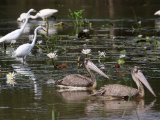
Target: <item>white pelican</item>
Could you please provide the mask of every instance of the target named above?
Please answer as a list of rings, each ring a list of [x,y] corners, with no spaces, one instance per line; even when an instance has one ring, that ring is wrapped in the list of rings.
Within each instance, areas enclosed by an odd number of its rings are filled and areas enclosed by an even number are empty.
[[[30,16],[31,20],[32,19],[42,18],[44,22],[45,21],[47,22],[45,23],[47,31],[46,30],[47,34],[48,37],[48,34],[49,24],[47,19],[53,15],[53,14],[58,12],[58,10],[56,9],[51,9],[47,8],[49,9],[43,9],[38,12],[35,16]]]
[[[17,21],[20,22],[24,22],[28,15],[30,15],[31,12],[36,12],[36,10],[32,9],[31,9],[26,13],[21,13],[19,18],[17,18]]]
[[[25,22],[22,27],[11,32],[0,38],[0,43],[3,42],[4,42],[4,47],[5,51],[7,46],[6,45],[6,43],[15,43],[16,41],[21,35],[22,34],[25,27],[28,21],[29,17],[27,17],[25,21]]]
[[[14,52],[14,56],[17,57],[23,58],[23,63],[24,61],[24,60],[26,57],[31,51],[35,44],[37,36],[37,31],[40,29],[44,29],[44,27],[40,26],[38,26],[34,31],[34,37],[31,44],[27,43],[19,46]]]
[[[95,89],[97,84],[96,85],[96,81],[95,74],[90,71],[92,70],[109,79],[109,77],[103,72],[92,62],[88,59],[85,59],[84,62],[85,67],[90,75],[92,77],[90,78],[89,78],[85,76],[83,76],[79,74],[71,74],[67,76],[66,76],[62,79],[61,80],[57,80],[55,83],[55,85],[61,88],[67,89],[70,90],[90,90]]]
[[[138,88],[138,89],[130,87],[124,85],[116,84],[112,84],[106,85],[99,90],[95,93],[92,95],[97,96],[102,96],[106,98],[107,99],[114,99],[125,98],[132,97],[139,98],[143,98],[145,94],[144,91],[144,89],[142,83],[143,83],[150,92],[156,97],[156,96],[150,85],[141,71],[138,66],[134,66],[134,67],[131,71],[131,73],[132,77]]]

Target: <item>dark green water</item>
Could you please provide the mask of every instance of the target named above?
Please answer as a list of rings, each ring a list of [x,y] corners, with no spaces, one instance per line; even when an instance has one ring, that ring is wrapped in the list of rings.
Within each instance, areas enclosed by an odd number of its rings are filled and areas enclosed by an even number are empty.
[[[43,22],[39,20],[38,24],[36,20],[28,22],[27,28],[32,31],[27,32],[13,45],[7,48],[6,54],[3,52],[4,50],[1,43],[0,52],[0,63],[1,67],[0,78],[0,83],[1,87],[0,94],[0,119],[5,120],[53,120],[57,119],[74,120],[136,120],[156,120],[160,119],[160,99],[159,94],[160,90],[159,86],[160,72],[160,55],[159,30],[160,20],[158,16],[153,16],[154,12],[160,9],[160,1],[156,0],[131,0],[79,0],[29,0],[17,1],[5,0],[0,2],[0,37],[16,29],[19,25],[16,20],[20,13],[28,11],[31,8],[38,10],[45,8],[55,8],[60,11],[56,14],[57,20],[49,22],[52,28],[51,32],[56,33],[56,41],[49,43],[50,50],[46,48],[45,38],[38,36],[38,41],[43,41],[42,44],[35,47],[32,52],[27,58],[27,63],[25,66],[19,61],[12,57],[12,52],[21,44],[29,42],[28,37],[29,35],[33,34],[33,28]],[[108,101],[96,99],[89,96],[90,92],[60,92],[55,88],[53,84],[46,82],[51,79],[57,80],[62,78],[68,74],[76,73],[87,74],[84,68],[77,68],[77,57],[82,55],[81,51],[83,47],[85,43],[90,50],[91,48],[91,53],[90,57],[95,64],[100,67],[100,63],[98,61],[98,51],[105,51],[106,57],[100,61],[105,67],[105,72],[111,76],[112,80],[109,81],[104,78],[97,75],[98,88],[105,84],[112,83],[127,84],[125,85],[136,87],[132,80],[128,69],[136,65],[140,66],[143,72],[157,95],[156,99],[146,89],[146,95],[144,99],[139,101]],[[89,39],[78,39],[75,30],[72,25],[72,21],[68,16],[68,10],[69,8],[73,10],[81,9],[85,9],[84,16],[92,23],[92,27],[94,31]],[[54,50],[58,50],[58,55],[57,64],[68,66],[63,69],[55,69],[51,59],[49,59],[46,55]],[[126,58],[125,63],[122,67],[120,72],[115,71],[114,67],[122,50],[126,50]],[[16,72],[16,77],[15,79],[17,83],[14,87],[6,84],[6,74],[12,71]],[[61,28],[53,26],[52,25],[61,21],[64,22],[65,26]],[[138,35],[142,35],[143,37],[139,39]],[[141,20],[141,24],[137,23]]]

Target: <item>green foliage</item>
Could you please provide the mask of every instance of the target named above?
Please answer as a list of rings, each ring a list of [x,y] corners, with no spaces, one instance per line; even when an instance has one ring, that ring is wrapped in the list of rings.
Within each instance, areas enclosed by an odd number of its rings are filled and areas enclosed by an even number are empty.
[[[119,61],[117,61],[119,65],[121,65],[125,63],[125,60],[121,58],[119,59],[117,60]]]
[[[48,53],[52,51],[54,51],[54,48],[55,50],[57,40],[60,40],[61,39],[60,36],[59,36],[55,34],[56,35],[50,36],[52,37],[47,37],[46,41],[47,51]]]
[[[119,65],[123,65],[125,63],[126,51],[127,50],[122,50],[120,51],[119,60],[118,58],[117,62]]]
[[[136,38],[135,36],[135,39],[134,39],[138,46],[140,46],[144,48],[145,49],[150,46],[151,47],[154,49],[158,48],[160,46],[160,42],[159,42],[158,38],[157,38],[153,36],[152,37],[146,36],[142,37],[144,36],[140,34],[140,36],[139,34]]]
[[[74,20],[73,22],[75,26],[80,26],[80,27],[84,25],[84,21],[83,20],[84,18],[83,13],[84,15],[84,10],[80,10],[72,11],[70,8],[69,11],[69,17]]]

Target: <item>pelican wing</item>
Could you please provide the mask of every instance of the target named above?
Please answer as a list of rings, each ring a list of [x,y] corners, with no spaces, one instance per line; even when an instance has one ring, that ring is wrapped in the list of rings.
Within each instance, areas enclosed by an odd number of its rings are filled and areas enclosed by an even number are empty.
[[[93,81],[89,78],[78,74],[73,74],[69,75],[65,77],[61,80],[56,81],[56,85],[63,85],[67,86],[82,87],[89,87],[93,85]]]
[[[98,91],[97,90],[97,95],[110,96],[120,97],[129,96],[129,97],[136,96],[138,94],[138,90],[134,88],[118,84],[112,84],[110,85],[106,85],[103,87]]]

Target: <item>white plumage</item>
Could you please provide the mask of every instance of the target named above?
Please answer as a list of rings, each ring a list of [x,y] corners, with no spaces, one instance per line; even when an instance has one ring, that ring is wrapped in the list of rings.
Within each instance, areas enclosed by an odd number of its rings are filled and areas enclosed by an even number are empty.
[[[20,17],[16,19],[18,20],[17,21],[21,22],[25,22],[23,21],[27,18],[28,14],[30,18],[30,13],[32,12],[36,12],[36,10],[32,9],[31,9],[26,13],[21,13]]]
[[[21,34],[21,30],[23,29],[18,29],[16,30],[15,30],[9,33],[1,38],[0,37],[0,42],[2,42],[11,43],[17,39],[18,39]]]
[[[27,23],[29,18],[30,12],[35,11],[34,9],[31,9],[26,13],[25,18],[25,22],[20,29],[17,29],[11,32],[0,38],[0,44],[1,42],[10,43],[15,43],[16,41],[21,35],[22,34]],[[6,46],[4,43],[5,46],[4,46],[6,50]]]
[[[56,9],[43,9],[39,11],[35,16],[31,16],[32,19],[41,18],[44,20],[47,19],[47,18],[52,16],[53,14],[58,12],[58,10]]]
[[[160,10],[159,10],[155,12],[154,15],[160,15]]]
[[[25,44],[24,44],[18,47],[15,52],[15,56],[18,57],[22,57],[22,58],[27,56],[30,52],[33,47],[31,44],[27,43]]]
[[[19,46],[14,52],[14,56],[17,57],[23,58],[23,62],[26,57],[31,51],[35,44],[37,36],[37,31],[40,29],[45,29],[41,26],[38,26],[34,31],[34,36],[33,40],[31,44],[27,43]]]
[[[28,17],[25,22],[21,28],[19,29],[17,29],[7,34],[1,38],[0,37],[0,42],[11,43],[13,42],[11,41],[14,41],[18,39],[22,33],[28,21]]]

